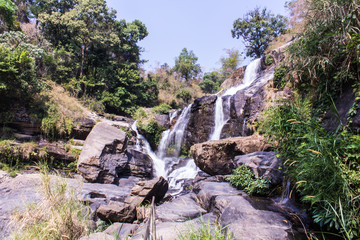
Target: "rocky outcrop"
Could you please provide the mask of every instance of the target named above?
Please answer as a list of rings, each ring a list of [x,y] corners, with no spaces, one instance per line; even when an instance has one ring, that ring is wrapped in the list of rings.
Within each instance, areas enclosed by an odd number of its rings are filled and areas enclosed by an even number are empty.
[[[151,178],[153,174],[152,175],[153,170],[152,161],[151,157],[147,154],[143,152],[137,150],[133,148],[128,147],[127,151],[127,155],[128,159],[127,166],[122,167],[124,168],[119,169],[119,175],[129,175],[141,177],[146,178]]]
[[[114,183],[118,175],[117,168],[127,162],[126,150],[127,144],[127,136],[125,132],[117,128],[104,123],[98,123],[93,129],[86,139],[78,161],[78,171],[87,181],[91,182],[110,183]]]
[[[222,89],[227,89],[241,84],[244,77],[245,69],[246,71],[246,66],[244,66],[237,69],[237,70],[232,73],[230,77],[223,82],[220,87]]]
[[[214,124],[214,120],[215,102],[218,96],[214,95],[209,95],[195,100],[191,107],[191,112],[189,121],[184,134],[184,141],[187,148],[190,148],[194,144],[206,141],[208,140],[213,128]]]
[[[95,121],[93,119],[89,118],[82,118],[84,119],[77,120],[74,124],[75,126],[72,131],[72,134],[75,139],[85,140],[91,131],[94,125],[95,125]]]
[[[251,168],[256,177],[264,177],[270,179],[273,185],[281,184],[283,180],[283,172],[279,169],[279,165],[280,161],[276,156],[276,152],[255,152],[249,154],[237,156],[233,159],[237,167],[243,164],[249,168]]]
[[[234,161],[234,157],[238,155],[242,155],[254,152],[270,150],[270,145],[267,143],[265,138],[259,135],[254,135],[246,137],[238,137],[206,142],[195,145],[191,147],[190,152],[195,161],[196,165],[202,170],[207,173],[211,175],[226,174],[230,174],[235,167],[236,167],[236,163]]]
[[[103,220],[105,221],[116,222],[124,222],[131,223],[135,220],[136,216],[136,212],[134,207],[129,204],[128,204],[121,202],[112,201],[106,205],[102,205],[98,208],[96,212],[98,217]]]

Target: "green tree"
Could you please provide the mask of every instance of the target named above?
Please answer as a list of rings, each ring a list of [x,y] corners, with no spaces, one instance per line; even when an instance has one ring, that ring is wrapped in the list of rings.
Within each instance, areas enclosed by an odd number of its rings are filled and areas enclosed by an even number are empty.
[[[231,73],[237,69],[241,62],[240,58],[241,56],[241,52],[240,54],[239,50],[231,49],[225,49],[227,56],[220,59],[221,65],[221,71],[223,75],[223,78],[226,79]]]
[[[211,72],[209,73],[205,73],[203,79],[203,80],[199,85],[203,92],[212,94],[217,92],[218,90],[219,92],[219,87],[222,82],[222,80],[220,74],[217,72]]]
[[[14,24],[15,18],[14,16],[16,12],[18,9],[14,3],[10,0],[0,0],[0,33],[1,33],[6,30],[10,30],[14,28],[15,27]]]
[[[183,48],[179,56],[175,60],[175,65],[173,69],[173,71],[178,72],[181,76],[183,78],[187,81],[198,76],[198,75],[201,71],[200,65],[196,63],[198,59],[193,52],[192,50],[188,51],[187,48]]]
[[[265,9],[256,8],[245,15],[242,19],[240,18],[235,21],[233,25],[232,33],[232,37],[238,39],[242,37],[245,43],[247,49],[246,56],[255,57],[259,58],[263,55],[270,42],[276,37],[285,32],[286,28],[286,20],[283,16],[279,15],[275,16]]]

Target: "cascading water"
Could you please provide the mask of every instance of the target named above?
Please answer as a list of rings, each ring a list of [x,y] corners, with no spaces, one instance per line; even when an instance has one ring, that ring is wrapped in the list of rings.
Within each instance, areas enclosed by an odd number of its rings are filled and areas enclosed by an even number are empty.
[[[218,95],[215,105],[215,110],[214,119],[215,125],[212,133],[210,136],[209,140],[220,140],[222,130],[224,126],[230,118],[231,115],[225,116],[223,106],[223,101],[222,96],[232,95],[236,94],[240,90],[242,90],[248,87],[257,79],[259,70],[261,65],[260,58],[253,61],[247,66],[244,74],[244,78],[241,84],[237,86],[229,88],[223,93]],[[226,107],[230,109],[230,99],[229,97],[226,103]]]
[[[162,133],[162,137],[156,154],[152,151],[150,145],[147,141],[138,131],[136,127],[136,122],[132,125],[132,129],[137,133],[137,147],[140,151],[143,145],[146,152],[153,160],[154,172],[156,176],[162,176],[168,179],[170,189],[177,189],[180,193],[182,190],[181,186],[183,181],[180,180],[195,177],[199,170],[195,164],[194,160],[189,158],[179,158],[183,141],[184,132],[190,117],[190,110],[192,105],[190,104],[182,111],[173,128],[167,130]],[[178,115],[177,110],[170,115],[170,123]]]

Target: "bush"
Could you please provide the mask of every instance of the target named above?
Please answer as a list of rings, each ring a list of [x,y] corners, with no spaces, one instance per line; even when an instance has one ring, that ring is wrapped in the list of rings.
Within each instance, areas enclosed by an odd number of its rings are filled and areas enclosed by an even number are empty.
[[[55,140],[61,138],[67,138],[71,136],[72,130],[74,126],[73,121],[70,117],[64,115],[58,110],[56,105],[53,102],[48,108],[47,112],[47,116],[42,119],[42,121],[41,128],[45,136],[51,140]]]
[[[286,174],[289,175],[293,183],[300,194],[303,202],[310,203],[314,221],[331,229],[336,229],[348,239],[357,236],[360,225],[360,215],[357,207],[360,203],[358,198],[359,194],[359,160],[360,156],[357,152],[360,146],[359,136],[350,134],[344,131],[340,135],[330,134],[324,131],[321,127],[318,120],[311,117],[311,105],[309,99],[302,99],[296,95],[294,100],[283,102],[267,110],[264,114],[264,118],[260,129],[268,136],[275,145],[280,154],[281,158],[285,159],[284,166]]]
[[[146,138],[153,149],[156,149],[160,142],[162,133],[165,129],[166,130],[163,126],[159,125],[155,120],[151,119],[151,120],[144,124],[139,123],[138,126],[140,133],[144,135],[145,139]]]
[[[181,89],[183,90],[179,90],[176,95],[176,98],[182,99],[184,102],[188,104],[192,98],[192,96],[190,92],[191,91],[189,91],[185,89]]]
[[[167,104],[163,103],[164,104],[161,104],[153,108],[152,111],[153,113],[162,114],[169,114],[170,110],[171,112],[172,107]]]
[[[275,88],[282,89],[284,88],[287,82],[286,77],[289,71],[289,68],[282,63],[282,64],[275,68],[273,81],[274,85]]]
[[[247,194],[252,195],[266,195],[269,193],[269,189],[270,179],[269,179],[262,177],[256,178],[254,173],[252,172],[253,171],[244,165],[241,165],[241,166],[237,168],[233,171],[233,175],[227,179],[231,184],[232,185],[241,190],[244,190]]]
[[[274,61],[272,56],[270,55],[266,55],[265,59],[265,63],[267,67],[268,66],[272,65]]]

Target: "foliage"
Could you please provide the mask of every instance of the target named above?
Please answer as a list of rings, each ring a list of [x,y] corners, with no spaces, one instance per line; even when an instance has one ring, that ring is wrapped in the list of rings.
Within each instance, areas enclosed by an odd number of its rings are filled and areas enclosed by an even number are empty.
[[[281,63],[275,68],[273,82],[275,88],[282,89],[284,88],[287,82],[287,78],[286,77],[289,72],[289,69],[285,64]]]
[[[359,154],[354,152],[354,149],[360,147],[359,137],[344,131],[339,135],[326,133],[320,126],[318,120],[311,116],[312,107],[309,99],[302,99],[298,96],[295,96],[294,101],[286,101],[268,109],[264,114],[264,118],[262,122],[261,129],[276,145],[281,157],[285,160],[284,164],[284,168],[302,197],[302,201],[310,203],[314,221],[330,228],[334,228],[341,232],[346,238],[350,239],[357,235],[360,224],[359,211],[357,207],[359,203],[359,182],[360,178],[358,174],[359,168]]]
[[[253,173],[251,169],[250,169],[244,165],[241,165],[241,166],[237,168],[233,171],[233,175],[227,179],[231,184],[239,189],[243,190],[250,195],[265,195],[269,193],[270,179],[264,178],[265,177],[260,177],[256,178],[254,173]]]
[[[227,53],[227,57],[222,57],[220,58],[221,66],[221,72],[223,76],[221,77],[224,79],[228,78],[232,72],[236,70],[239,66],[241,62],[240,57],[241,59],[241,52],[240,54],[239,50],[231,49],[225,49],[226,53]]]
[[[312,96],[316,108],[324,110],[331,104],[330,96],[334,97],[340,91],[345,83],[353,81],[358,78],[359,66],[359,49],[358,51],[360,31],[358,19],[360,18],[360,6],[357,0],[312,0],[306,6],[306,14],[304,17],[304,31],[299,35],[297,39],[289,48],[289,65],[297,89]]]
[[[149,121],[144,124],[143,125],[140,121],[138,124],[139,132],[144,135],[144,136],[148,141],[150,145],[153,149],[156,149],[160,142],[162,133],[166,129],[153,119],[150,119]]]
[[[272,56],[270,55],[266,55],[265,60],[265,64],[268,66],[272,65],[274,61]]]
[[[184,102],[188,104],[192,98],[192,96],[189,90],[185,89],[182,89],[178,91],[176,95],[176,98],[182,99]]]
[[[0,143],[0,168],[9,172],[16,172],[22,169],[27,165],[32,164],[35,162],[42,161],[46,160],[47,156],[46,149],[42,148],[38,148],[37,144],[30,142],[29,143],[17,144],[13,141],[7,140],[2,140]]]
[[[154,113],[163,114],[169,114],[170,110],[171,112],[172,107],[170,105],[166,104],[162,103],[164,104],[161,104],[152,108],[152,112]]]
[[[14,16],[16,12],[18,9],[16,5],[10,0],[0,0],[0,33],[2,33],[4,31],[13,29],[15,27],[14,24],[15,19]]]
[[[275,16],[265,9],[255,8],[255,9],[247,13],[242,19],[240,18],[235,21],[233,25],[232,34],[233,38],[238,38],[242,37],[245,43],[247,49],[246,56],[255,57],[259,58],[263,55],[270,42],[276,37],[285,32],[286,28],[286,21],[284,17],[280,15]]]
[[[188,51],[187,48],[183,48],[179,56],[175,60],[175,65],[173,69],[175,72],[179,73],[181,77],[185,79],[187,81],[192,79],[198,76],[198,75],[201,71],[200,65],[196,63],[198,59],[193,52],[192,50]]]
[[[203,92],[212,94],[218,92],[221,84],[223,79],[218,72],[212,72],[208,73],[205,73],[203,78],[203,82],[202,80],[199,85]]]
[[[216,224],[207,223],[207,224],[201,219],[200,225],[198,229],[194,229],[194,226],[191,226],[189,230],[186,234],[179,233],[177,240],[229,240],[233,239],[233,238],[232,234],[226,233],[226,229]]]
[[[11,239],[77,239],[88,234],[90,230],[90,208],[82,204],[84,203],[78,198],[80,193],[74,189],[69,187],[64,179],[57,178],[55,184],[51,183],[54,181],[47,170],[43,170],[42,177],[42,189],[43,199],[39,202],[30,206],[23,211],[15,213],[13,223],[18,226],[17,231],[16,230]]]

